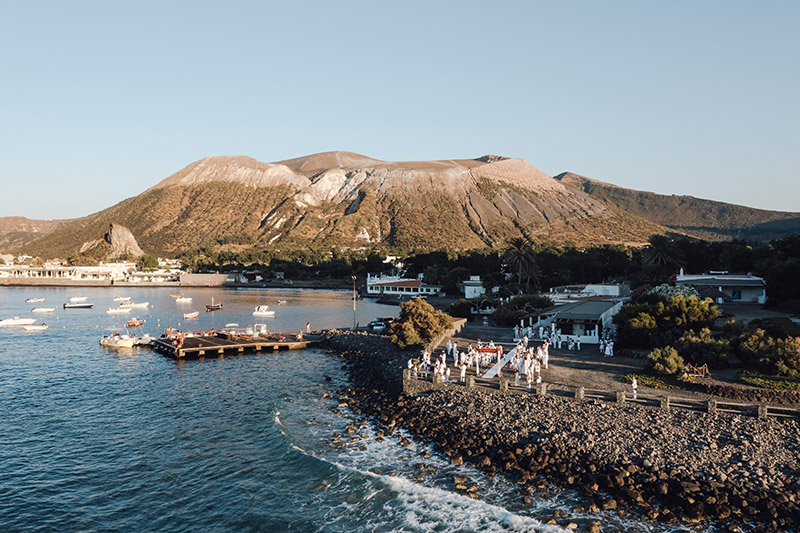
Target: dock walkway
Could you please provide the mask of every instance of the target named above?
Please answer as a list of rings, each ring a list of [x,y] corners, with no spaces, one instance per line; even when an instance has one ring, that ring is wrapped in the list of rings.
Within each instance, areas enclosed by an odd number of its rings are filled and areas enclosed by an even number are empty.
[[[255,337],[247,335],[232,335],[224,333],[216,333],[212,335],[194,336],[186,336],[180,348],[173,344],[174,340],[167,337],[161,337],[153,341],[152,348],[157,352],[167,356],[178,358],[186,358],[231,355],[249,353],[274,352],[280,350],[293,350],[304,349],[316,345],[322,341],[322,335],[305,334],[300,341],[293,335],[287,335],[283,338],[280,334],[273,334],[267,337]]]

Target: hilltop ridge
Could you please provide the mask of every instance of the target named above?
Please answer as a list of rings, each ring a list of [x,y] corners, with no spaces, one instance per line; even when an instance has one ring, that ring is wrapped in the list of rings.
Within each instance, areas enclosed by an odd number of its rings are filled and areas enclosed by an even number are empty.
[[[412,252],[441,249],[463,250],[499,247],[512,237],[580,246],[606,244],[642,245],[654,234],[678,234],[714,239],[743,235],[767,238],[785,228],[797,228],[799,214],[769,212],[688,197],[669,197],[617,187],[567,172],[553,178],[522,159],[491,154],[476,158],[390,162],[352,152],[333,151],[268,163],[246,156],[214,156],[195,161],[136,196],[100,212],[57,229],[49,235],[16,249],[37,255],[64,257],[78,252],[84,244],[101,238],[111,224],[127,227],[146,253],[168,256],[203,247],[236,251],[269,248],[380,248]]]

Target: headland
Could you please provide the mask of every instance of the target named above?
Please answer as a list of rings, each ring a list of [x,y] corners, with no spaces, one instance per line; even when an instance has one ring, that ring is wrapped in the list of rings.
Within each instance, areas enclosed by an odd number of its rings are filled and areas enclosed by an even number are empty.
[[[672,525],[702,525],[734,531],[792,531],[800,525],[800,444],[796,438],[800,425],[795,421],[652,408],[635,405],[613,406],[601,401],[529,394],[500,394],[458,386],[416,394],[403,393],[402,372],[409,354],[394,347],[386,337],[353,332],[330,332],[325,344],[332,354],[343,358],[352,378],[352,388],[342,392],[340,400],[356,413],[370,416],[382,437],[392,437],[407,445],[402,429],[415,438],[434,444],[434,450],[455,464],[469,463],[492,475],[505,475],[519,487],[520,499],[549,495],[552,490],[573,490],[583,504],[553,511],[552,522],[572,529],[599,532],[603,513],[636,516]],[[481,490],[462,479],[454,480],[454,488],[476,499]]]

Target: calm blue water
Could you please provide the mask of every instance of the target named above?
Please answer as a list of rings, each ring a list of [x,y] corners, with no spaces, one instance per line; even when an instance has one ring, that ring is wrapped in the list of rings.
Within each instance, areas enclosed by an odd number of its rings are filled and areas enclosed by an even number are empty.
[[[167,327],[201,330],[219,328],[230,322],[253,324],[252,309],[260,303],[275,305],[276,317],[256,320],[277,331],[297,331],[309,320],[314,328],[353,325],[352,301],[348,292],[284,290],[253,291],[187,290],[182,293],[195,299],[191,305],[177,306],[166,289],[28,289],[0,288],[0,317],[29,316],[32,306],[58,307],[55,313],[41,318],[53,329],[38,333],[0,328],[0,531],[550,531],[558,528],[539,525],[557,508],[571,508],[566,495],[556,496],[525,506],[501,478],[486,482],[479,501],[455,494],[451,475],[458,473],[483,482],[482,474],[467,467],[452,467],[440,459],[420,457],[428,449],[415,445],[405,449],[392,440],[377,441],[366,423],[358,432],[367,438],[340,448],[331,443],[333,433],[342,433],[346,423],[361,422],[348,412],[336,413],[337,399],[322,397],[347,384],[340,361],[316,350],[177,362],[144,349],[115,352],[99,348],[98,339],[106,329],[120,329],[122,318],[104,313],[117,294],[151,303],[150,309],[131,312],[147,321],[143,330],[155,335]],[[356,318],[362,325],[374,317],[391,315],[395,308],[360,300]],[[81,295],[96,305],[93,310],[61,310],[66,297]],[[222,312],[202,313],[212,296],[225,304]],[[417,482],[417,462],[437,467]],[[631,531],[649,531],[645,525],[608,520]],[[188,324],[181,316],[192,309],[202,310],[199,319]],[[44,304],[25,304],[29,297],[46,297]]]

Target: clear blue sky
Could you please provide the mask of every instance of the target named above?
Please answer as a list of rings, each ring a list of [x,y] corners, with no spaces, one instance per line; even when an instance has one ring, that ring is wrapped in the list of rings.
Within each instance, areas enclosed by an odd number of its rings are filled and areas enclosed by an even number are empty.
[[[0,217],[61,218],[88,215],[137,194],[194,161],[209,155],[243,154],[268,162],[329,150],[348,150],[387,160],[471,158],[490,153],[523,158],[548,174],[570,171],[622,186],[668,194],[684,194],[768,209],[800,211],[800,30],[800,1],[468,2],[346,2],[58,1],[48,2],[0,0]]]

